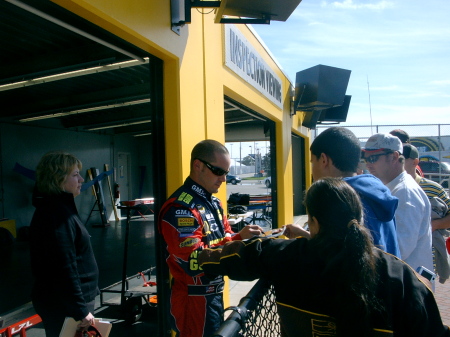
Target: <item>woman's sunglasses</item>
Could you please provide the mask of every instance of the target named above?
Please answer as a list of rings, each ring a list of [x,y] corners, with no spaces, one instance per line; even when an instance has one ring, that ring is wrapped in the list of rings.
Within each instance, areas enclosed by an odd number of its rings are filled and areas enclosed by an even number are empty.
[[[227,174],[230,172],[221,168],[214,166],[203,160],[198,158],[195,159],[197,159],[207,166],[211,171],[214,175],[218,176],[222,176]]]
[[[368,157],[363,158],[365,161],[372,164],[378,161],[379,157],[384,155],[388,155],[394,152],[387,152],[385,153],[378,154],[376,155],[372,155]]]

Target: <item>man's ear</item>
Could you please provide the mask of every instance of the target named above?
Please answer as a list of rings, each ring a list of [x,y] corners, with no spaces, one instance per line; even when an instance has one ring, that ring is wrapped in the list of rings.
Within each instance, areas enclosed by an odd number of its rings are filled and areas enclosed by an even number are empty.
[[[323,167],[327,167],[332,164],[332,161],[330,157],[324,153],[321,153],[320,158],[320,163],[321,163]]]
[[[194,159],[193,164],[193,168],[196,170],[200,170],[201,162],[200,160],[196,159]]]

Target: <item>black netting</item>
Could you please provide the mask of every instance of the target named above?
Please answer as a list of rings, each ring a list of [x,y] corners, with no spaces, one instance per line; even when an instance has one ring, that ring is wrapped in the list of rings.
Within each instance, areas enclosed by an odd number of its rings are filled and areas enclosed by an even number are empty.
[[[259,280],[246,296],[242,298],[238,306],[225,309],[233,311],[226,320],[216,332],[213,336],[222,337],[244,337],[262,336],[269,337],[280,336],[279,318],[277,312],[275,295],[273,287],[265,280]]]

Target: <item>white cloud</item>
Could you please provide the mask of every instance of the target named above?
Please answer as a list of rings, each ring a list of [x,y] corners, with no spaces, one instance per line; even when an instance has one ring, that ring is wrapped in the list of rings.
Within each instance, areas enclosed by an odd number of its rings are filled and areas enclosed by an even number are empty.
[[[347,122],[342,124],[342,126],[349,125],[368,125],[372,124],[377,125],[384,125],[421,124],[438,124],[447,123],[450,109],[450,105],[437,107],[433,107],[422,105],[396,105],[374,104],[370,107],[368,101],[367,104],[352,105],[347,117]]]
[[[443,86],[450,85],[450,79],[448,80],[439,80],[431,81],[430,84],[434,85]]]
[[[399,87],[396,85],[390,85],[392,86],[376,87],[371,87],[370,90],[375,91],[388,91],[399,90]]]
[[[288,76],[295,80],[295,72],[320,64],[352,70],[347,92],[352,98],[349,114],[349,119],[360,118],[370,123],[368,83],[370,80],[370,92],[373,114],[378,123],[385,124],[393,122],[400,123],[450,123],[450,93],[447,89],[450,84],[450,68],[447,63],[450,52],[450,22],[447,17],[450,10],[450,0],[430,0],[426,3],[382,0],[330,0],[320,3],[312,1],[302,2],[287,22],[274,22],[270,25],[254,26]]]
[[[383,10],[385,9],[394,7],[394,3],[389,1],[380,1],[373,3],[365,3],[367,4],[359,3],[354,3],[353,0],[345,0],[341,2],[335,1],[330,3],[330,5],[337,8],[348,9],[361,9],[378,10]],[[322,1],[322,6],[327,6],[328,4],[329,3],[323,2]]]

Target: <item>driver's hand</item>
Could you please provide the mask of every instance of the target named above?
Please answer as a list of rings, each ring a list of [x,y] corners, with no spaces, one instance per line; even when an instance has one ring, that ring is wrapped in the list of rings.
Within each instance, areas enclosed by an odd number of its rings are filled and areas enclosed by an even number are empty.
[[[239,233],[242,239],[249,239],[255,236],[258,236],[264,233],[262,228],[260,226],[256,225],[248,225],[244,227]]]

